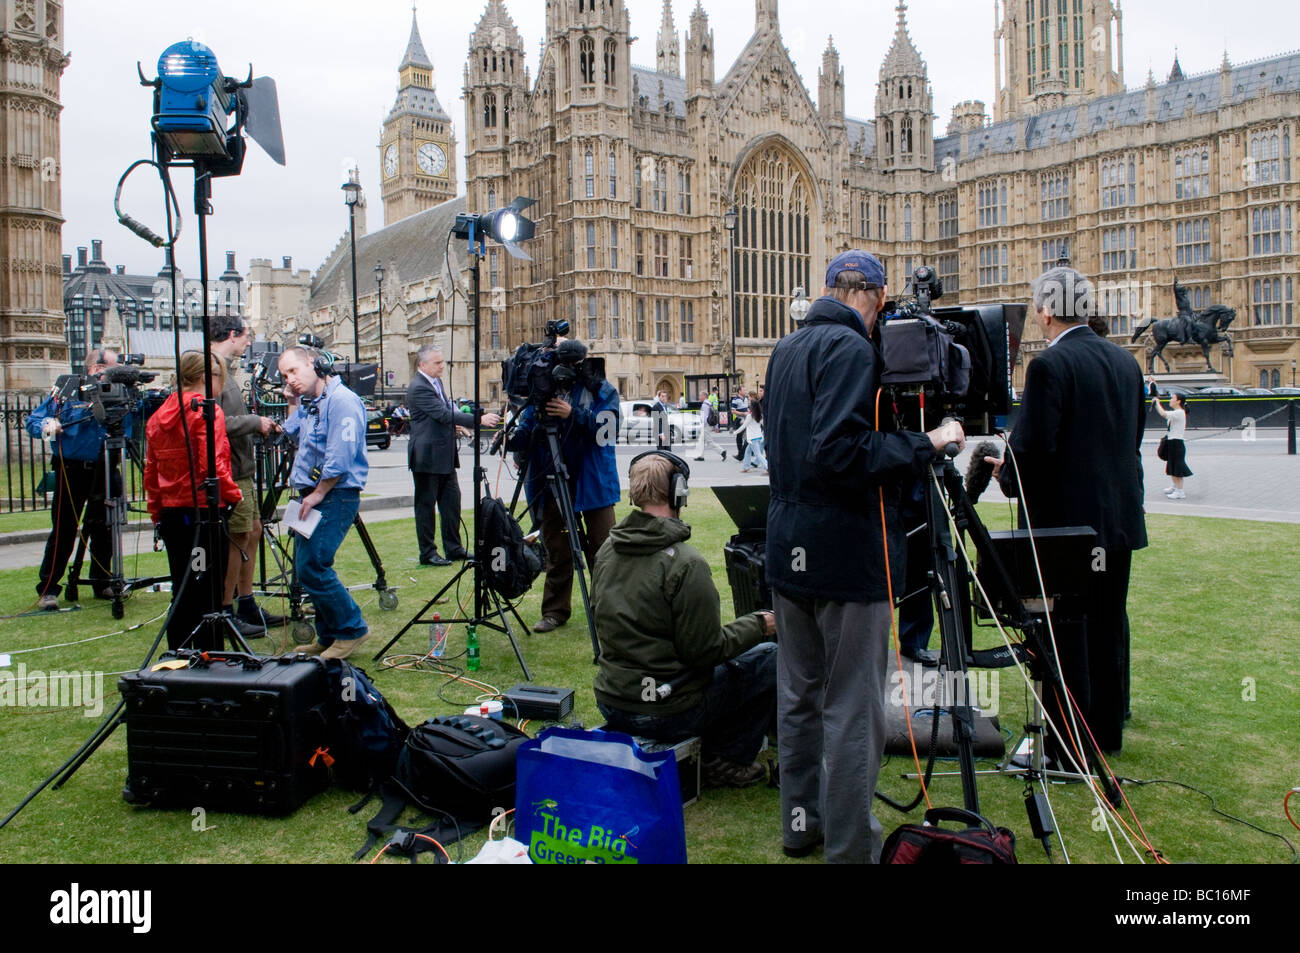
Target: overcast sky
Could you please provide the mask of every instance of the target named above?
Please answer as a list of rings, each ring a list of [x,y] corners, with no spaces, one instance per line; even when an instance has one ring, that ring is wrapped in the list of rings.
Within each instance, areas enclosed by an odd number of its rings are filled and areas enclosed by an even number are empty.
[[[270,75],[278,82],[288,164],[281,168],[252,146],[241,176],[215,180],[209,231],[209,266],[214,277],[224,268],[224,250],[234,250],[242,273],[252,257],[294,257],[295,266],[315,269],[348,229],[341,186],[348,165],[358,163],[370,206],[370,229],[382,226],[377,146],[383,122],[396,94],[398,66],[409,36],[411,5],[407,0],[371,0],[366,4],[337,0],[77,0],[65,9],[66,50],[72,55],[62,85],[63,246],[67,255],[96,238],[105,240],[105,259],[134,273],[155,273],[162,254],[115,223],[111,202],[118,178],[132,161],[150,155],[151,90],[137,85],[136,60],[152,80],[162,50],[190,36],[212,47],[226,75]],[[1300,34],[1300,7],[1271,0],[1129,0],[1124,6],[1125,79],[1130,88],[1143,85],[1150,67],[1163,82],[1177,49],[1188,74],[1218,69],[1225,47],[1234,64],[1284,53]],[[846,113],[872,119],[878,69],[895,32],[895,0],[787,0],[781,4],[782,36],[813,99],[827,35],[833,36],[846,74]],[[908,5],[909,32],[928,65],[940,136],[956,101],[993,99],[993,0],[913,0]],[[424,45],[434,63],[436,93],[454,123],[458,144],[458,181],[463,192],[464,110],[461,95],[469,37],[485,6],[477,0],[423,0],[417,6]],[[703,0],[715,36],[717,79],[724,75],[754,30],[754,0]],[[663,0],[629,0],[634,65],[653,65]],[[130,180],[122,201],[127,212],[162,231],[161,185],[152,170],[143,166]],[[507,0],[535,78],[544,20],[544,0]],[[177,258],[186,275],[198,276],[198,258],[191,176],[183,169],[174,176],[185,222]],[[683,37],[696,0],[672,0],[676,26]]]

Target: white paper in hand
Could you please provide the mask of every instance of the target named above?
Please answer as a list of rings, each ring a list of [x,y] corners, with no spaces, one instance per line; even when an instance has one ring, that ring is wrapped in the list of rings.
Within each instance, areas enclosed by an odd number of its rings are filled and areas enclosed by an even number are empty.
[[[310,538],[321,518],[319,511],[314,509],[308,512],[305,518],[299,518],[300,502],[292,499],[285,507],[284,522],[292,531],[305,538]]]

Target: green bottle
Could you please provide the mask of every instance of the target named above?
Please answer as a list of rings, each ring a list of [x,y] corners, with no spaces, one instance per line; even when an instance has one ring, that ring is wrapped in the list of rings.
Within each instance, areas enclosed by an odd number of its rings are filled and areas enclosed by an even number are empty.
[[[480,669],[480,654],[479,643],[474,625],[468,626],[467,643],[467,670],[474,673]]]

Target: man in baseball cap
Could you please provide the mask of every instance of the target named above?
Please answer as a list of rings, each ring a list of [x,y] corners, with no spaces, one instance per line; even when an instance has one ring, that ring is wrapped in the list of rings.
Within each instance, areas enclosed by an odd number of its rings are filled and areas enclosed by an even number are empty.
[[[783,850],[792,857],[813,853],[823,844],[827,862],[875,862],[880,858],[882,828],[869,812],[884,746],[887,658],[892,610],[886,578],[886,552],[895,586],[902,580],[906,541],[898,514],[902,486],[918,481],[948,442],[964,443],[960,425],[946,424],[929,434],[875,430],[875,402],[884,360],[870,337],[886,296],[886,272],[878,257],[853,249],[836,255],[827,268],[825,291],[809,310],[804,327],[778,342],[768,366],[764,419],[770,478],[766,568],[779,633],[777,678]]]

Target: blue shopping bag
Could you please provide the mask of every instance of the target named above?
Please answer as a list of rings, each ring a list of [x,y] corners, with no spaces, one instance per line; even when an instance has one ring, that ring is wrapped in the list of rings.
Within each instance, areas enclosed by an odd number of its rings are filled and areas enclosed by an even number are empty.
[[[516,838],[529,846],[529,858],[537,864],[588,863],[686,863],[683,812],[674,752],[644,753],[627,734],[552,727],[520,746],[517,757]]]

